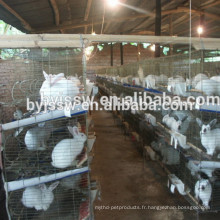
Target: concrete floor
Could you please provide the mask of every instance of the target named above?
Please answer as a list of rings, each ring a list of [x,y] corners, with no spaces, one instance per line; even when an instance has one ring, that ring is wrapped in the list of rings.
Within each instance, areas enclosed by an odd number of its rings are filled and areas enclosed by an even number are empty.
[[[104,111],[96,111],[91,114],[94,120],[97,137],[94,149],[95,156],[92,162],[92,178],[98,180],[101,186],[101,201],[96,200],[94,204],[95,210],[95,220],[147,220],[145,219],[154,220],[168,220],[199,219],[203,220],[207,219],[211,220],[218,219],[220,215],[215,213],[202,214],[198,215],[195,211],[187,210],[159,210],[147,209],[139,210],[131,209],[117,210],[115,206],[142,206],[154,208],[153,206],[189,206],[190,204],[181,196],[177,194],[171,194],[166,186],[167,180],[167,175],[159,165],[155,162],[149,161],[144,165],[143,157],[137,150],[132,142],[128,137],[124,137],[121,130],[114,124],[113,118],[111,113]]]

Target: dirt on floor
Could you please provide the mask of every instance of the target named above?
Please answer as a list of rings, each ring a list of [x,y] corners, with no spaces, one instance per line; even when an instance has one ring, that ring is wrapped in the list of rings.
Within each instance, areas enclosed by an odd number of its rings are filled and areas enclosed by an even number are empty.
[[[219,219],[220,213],[212,213],[202,214],[192,210],[187,209],[183,209],[190,205],[184,198],[177,193],[171,194],[167,187],[167,175],[163,169],[155,162],[151,161],[144,162],[143,156],[138,151],[134,144],[129,137],[125,137],[120,129],[114,123],[113,117],[110,112],[102,111],[96,111],[92,113],[94,121],[97,138],[94,147],[94,158],[91,166],[92,174],[92,178],[98,180],[101,186],[101,201],[97,200],[94,203],[94,214],[96,220],[147,220],[145,219],[154,220],[186,220],[191,219],[210,220]]]

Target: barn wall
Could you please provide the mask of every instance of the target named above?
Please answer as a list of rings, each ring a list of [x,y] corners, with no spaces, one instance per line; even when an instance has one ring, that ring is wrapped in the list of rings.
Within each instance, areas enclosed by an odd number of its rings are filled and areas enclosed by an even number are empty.
[[[0,108],[0,119],[2,123],[10,122],[13,118],[13,114],[15,110],[15,103],[13,103],[12,90],[14,91],[13,96],[16,101],[21,100],[17,105],[23,112],[26,112],[26,108],[27,96],[33,101],[39,100],[39,91],[43,81],[44,81],[43,70],[49,74],[53,74],[64,73],[65,76],[78,74],[78,76],[82,76],[82,57],[80,54],[76,56],[77,55],[63,56],[57,54],[51,50],[51,55],[49,61],[47,58],[49,57],[44,57],[44,60],[42,60],[42,55],[41,51],[34,50],[29,55],[30,59],[18,58],[14,57],[10,60],[0,60],[0,76],[1,80],[0,87],[0,103],[7,103],[7,105],[3,104]],[[21,83],[14,84],[19,81]],[[63,52],[61,49],[59,53]]]
[[[43,65],[38,62],[31,61],[26,59],[15,59],[11,60],[0,60],[0,75],[1,79],[0,88],[0,98],[1,102],[5,103],[12,103],[12,98],[11,91],[13,86],[15,82],[19,81],[23,81],[25,79],[33,79],[37,76],[42,76],[42,68],[46,71],[55,74],[59,73],[61,71],[68,75],[67,72],[76,73],[76,71],[80,77],[80,70],[72,68],[71,63],[72,62],[76,65],[75,61],[62,61],[62,66],[57,60],[57,64],[51,63],[50,72],[49,70],[46,61]],[[111,63],[111,58],[110,51],[112,46],[105,44],[104,49],[101,51],[95,48],[93,52],[87,61],[87,68],[88,72],[94,70],[101,68],[109,67]],[[138,61],[138,47],[128,44],[123,46],[124,56],[124,64],[132,63]],[[0,117],[1,123],[5,123],[11,121],[13,118],[13,112],[15,111],[15,107],[9,106],[5,106],[0,109]],[[114,44],[113,49],[113,66],[121,66],[120,44]],[[148,49],[144,49],[140,44],[140,60],[146,59],[152,57],[153,57],[153,52]],[[23,94],[16,87],[14,92],[16,97],[14,98],[20,98]],[[27,87],[31,84],[27,82],[25,86],[25,82],[23,85],[27,90],[29,92]],[[81,64],[81,59],[76,64]],[[69,57],[70,60],[75,57]],[[18,107],[23,106],[22,104]]]
[[[87,69],[90,70],[94,70],[111,66],[111,46],[109,45],[105,45],[103,50],[101,51],[95,48],[93,52],[87,61]],[[123,46],[124,58],[124,64],[132,63],[138,61],[138,48],[139,47],[128,44],[127,44]],[[121,64],[120,45],[121,44],[114,44],[113,49],[113,66],[120,66]],[[140,43],[140,51],[141,55],[140,56],[140,60],[142,60],[153,57],[154,53],[149,49],[145,49]]]
[[[0,76],[1,80],[0,87],[0,98],[1,102],[11,104],[13,101],[11,93],[14,83],[18,81],[26,79],[30,79],[30,78],[32,74],[32,69],[29,63],[25,63],[24,60],[0,60]],[[3,105],[3,106],[0,110],[0,117],[1,123],[5,123],[11,121],[13,117],[13,112],[15,111],[15,107],[13,107],[9,105]],[[15,92],[14,92],[16,97],[21,97],[22,94],[15,88]]]

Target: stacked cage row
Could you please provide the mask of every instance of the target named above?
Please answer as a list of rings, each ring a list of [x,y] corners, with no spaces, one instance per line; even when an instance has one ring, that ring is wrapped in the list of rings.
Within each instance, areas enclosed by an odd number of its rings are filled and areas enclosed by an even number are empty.
[[[88,137],[88,122],[87,111],[81,108],[80,104],[75,108],[73,108],[73,98],[77,96],[81,97],[91,94],[93,83],[86,79],[85,67],[83,61],[83,48],[63,49],[45,49],[17,49],[17,52],[10,61],[2,61],[2,65],[7,63],[7,66],[1,71],[5,84],[1,87],[5,90],[1,94],[1,110],[2,138],[3,174],[7,200],[8,217],[12,219],[84,219],[92,216],[92,202],[96,191],[94,182],[92,191],[91,187],[89,173],[89,153],[94,142],[94,137]],[[65,108],[64,97],[71,97],[69,108]]]
[[[163,108],[163,103],[157,105],[155,109],[121,111],[124,120],[128,121],[132,128],[142,136],[144,145],[150,146],[152,151],[157,154],[152,154],[154,159],[159,159],[168,170],[169,174],[169,187],[173,193],[175,188],[180,194],[185,196],[194,204],[200,204],[202,210],[220,210],[219,184],[220,180],[219,171],[220,167],[219,154],[219,138],[220,134],[219,123],[219,106],[217,98],[212,106],[205,103],[198,103],[190,108],[179,108],[172,110]],[[99,85],[110,95],[115,95],[119,97],[134,96],[134,93],[139,94],[139,98],[150,97],[154,100],[155,97],[163,97],[164,94],[172,99],[177,95],[183,103],[189,96],[206,98],[209,94],[219,98],[217,91],[219,85],[218,78],[220,64],[219,59],[220,56],[219,51],[197,51],[191,53],[191,59],[189,59],[189,54],[170,57],[157,58],[139,62],[125,66],[123,71],[129,74],[118,75],[123,67],[117,67],[117,75],[108,75],[108,70],[100,70],[97,72]],[[127,69],[130,69],[133,73],[126,71]]]

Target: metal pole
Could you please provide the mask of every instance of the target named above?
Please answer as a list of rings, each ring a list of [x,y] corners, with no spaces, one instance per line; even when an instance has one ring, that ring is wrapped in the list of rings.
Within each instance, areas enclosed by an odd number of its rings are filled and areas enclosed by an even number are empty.
[[[124,44],[120,43],[120,49],[121,61],[121,65],[125,64],[124,63],[123,56],[123,45]]]
[[[161,36],[161,0],[156,0],[156,9],[155,24],[155,36]],[[155,44],[155,57],[160,57],[160,44],[156,43],[158,44]]]
[[[111,66],[113,66],[113,44],[111,42],[111,52],[110,50],[111,56]]]

